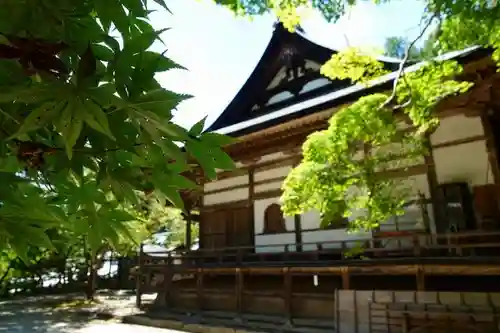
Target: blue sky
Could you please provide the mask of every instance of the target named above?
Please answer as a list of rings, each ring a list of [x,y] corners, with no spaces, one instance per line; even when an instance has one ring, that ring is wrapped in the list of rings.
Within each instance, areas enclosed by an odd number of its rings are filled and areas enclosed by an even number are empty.
[[[162,73],[159,79],[164,87],[174,91],[191,94],[195,97],[183,102],[175,113],[174,121],[184,126],[191,126],[205,116],[208,116],[207,125],[215,120],[239,90],[255,67],[270,39],[275,18],[269,14],[252,20],[244,18],[236,18],[227,10],[214,4],[209,0],[166,0],[173,15],[153,6],[158,11],[151,16],[152,24],[157,28],[172,28],[161,36],[166,46],[156,44],[157,51],[164,51],[165,46],[168,56],[188,69],[188,71],[176,70]],[[301,23],[308,38],[322,45],[341,50],[347,46],[363,46],[382,47],[387,36],[400,36],[415,37],[420,31],[419,23],[423,9],[422,3],[415,0],[394,0],[389,4],[376,6],[367,1],[362,1],[336,24],[329,24],[323,20],[319,14],[312,13]]]

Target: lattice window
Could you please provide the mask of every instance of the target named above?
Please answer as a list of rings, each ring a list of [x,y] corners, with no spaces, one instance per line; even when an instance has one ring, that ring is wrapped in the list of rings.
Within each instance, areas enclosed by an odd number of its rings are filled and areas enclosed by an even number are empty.
[[[266,208],[264,215],[264,228],[263,233],[283,233],[287,231],[286,229],[285,220],[283,214],[281,210],[280,205],[273,203]]]

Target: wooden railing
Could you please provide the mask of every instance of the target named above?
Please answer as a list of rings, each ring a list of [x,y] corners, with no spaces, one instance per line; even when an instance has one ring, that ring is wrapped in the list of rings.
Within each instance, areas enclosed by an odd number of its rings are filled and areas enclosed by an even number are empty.
[[[165,266],[198,268],[209,267],[279,266],[299,266],[345,264],[349,261],[364,259],[369,259],[378,261],[393,258],[415,260],[457,257],[477,258],[492,257],[500,257],[500,232],[487,232],[473,231],[438,235],[419,232],[401,232],[375,234],[371,237],[338,241],[327,241],[315,243],[292,243],[209,249],[201,249],[193,251],[179,250],[175,251],[155,252],[154,255],[141,252],[141,263],[142,267]],[[306,246],[315,245],[315,251],[296,251],[296,249]]]

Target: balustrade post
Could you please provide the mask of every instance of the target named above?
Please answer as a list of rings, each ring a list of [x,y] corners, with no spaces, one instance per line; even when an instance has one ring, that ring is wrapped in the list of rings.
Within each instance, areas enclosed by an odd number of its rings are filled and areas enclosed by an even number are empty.
[[[315,253],[316,260],[319,260],[321,252],[323,251],[323,247],[321,243],[316,243],[316,255]]]
[[[199,269],[198,267],[196,275],[197,280],[196,284],[197,290],[197,303],[198,311],[200,315],[203,310],[203,271],[200,267]]]
[[[414,234],[412,238],[413,248],[414,254],[417,258],[418,257],[421,255],[420,236],[418,234]]]
[[[285,316],[287,319],[285,325],[289,326],[293,326],[293,319],[292,296],[292,276],[289,268],[288,267],[283,269],[284,279],[284,293],[283,297],[285,308]]]
[[[237,266],[241,266],[243,260],[242,259],[243,256],[242,253],[243,252],[241,248],[238,248],[236,254],[236,264]]]
[[[236,268],[236,287],[235,294],[236,304],[238,316],[238,320],[242,321],[241,320],[242,315],[244,311],[243,297],[244,283],[244,279],[243,274],[240,268]]]
[[[416,272],[416,280],[417,290],[420,291],[424,291],[425,289],[425,273],[423,269],[420,265],[417,265]]]

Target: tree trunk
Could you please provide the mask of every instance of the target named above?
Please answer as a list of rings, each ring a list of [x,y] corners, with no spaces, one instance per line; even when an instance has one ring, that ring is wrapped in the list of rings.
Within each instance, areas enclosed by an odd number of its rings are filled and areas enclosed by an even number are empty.
[[[87,257],[88,258],[87,263],[87,272],[87,277],[86,296],[87,300],[89,300],[93,301],[94,299],[96,289],[97,271],[96,259],[96,255],[92,254],[88,254]]]

